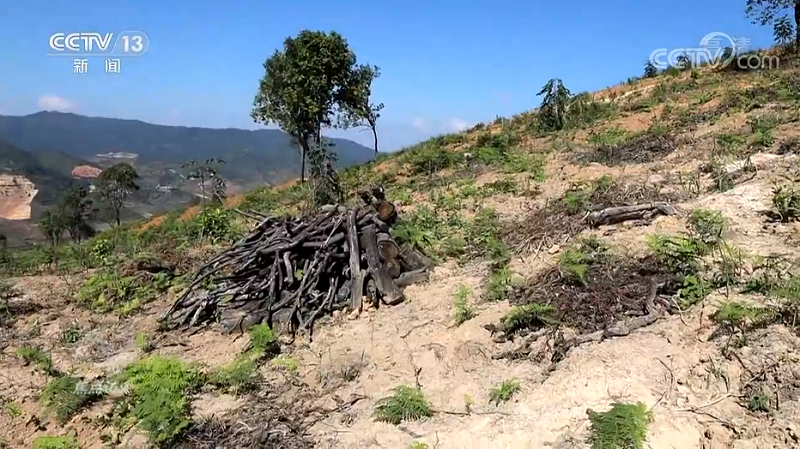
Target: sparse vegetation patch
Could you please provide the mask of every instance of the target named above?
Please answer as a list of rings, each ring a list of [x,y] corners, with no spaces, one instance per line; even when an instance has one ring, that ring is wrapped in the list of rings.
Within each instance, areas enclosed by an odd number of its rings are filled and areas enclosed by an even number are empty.
[[[649,425],[653,419],[652,411],[648,410],[645,404],[641,403],[632,404],[622,403],[614,403],[609,411],[603,412],[588,411],[589,419],[591,423],[591,432],[590,443],[593,449],[610,449],[615,448],[638,449],[644,449]]]

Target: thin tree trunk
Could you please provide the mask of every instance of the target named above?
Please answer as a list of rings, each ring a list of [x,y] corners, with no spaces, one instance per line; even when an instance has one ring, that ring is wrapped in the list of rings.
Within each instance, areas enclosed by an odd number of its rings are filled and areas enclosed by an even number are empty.
[[[374,139],[374,147],[376,158],[378,154],[378,138],[375,125],[371,127],[373,133]]]
[[[800,0],[795,0],[794,5],[794,11],[795,27],[796,35],[794,44],[795,50],[799,56],[800,54]]]
[[[205,184],[205,178],[204,174],[201,173],[201,178],[200,176],[201,184],[201,191],[202,195],[201,204],[203,207],[205,204],[206,197]]]
[[[302,139],[301,142],[301,177],[300,181],[303,185],[305,182],[305,166],[306,158],[308,143],[306,139]]]

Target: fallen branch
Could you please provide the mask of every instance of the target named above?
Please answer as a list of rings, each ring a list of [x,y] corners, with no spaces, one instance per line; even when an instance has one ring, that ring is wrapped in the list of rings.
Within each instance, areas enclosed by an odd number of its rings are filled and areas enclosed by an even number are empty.
[[[630,206],[626,206],[612,207],[589,213],[584,220],[594,227],[602,225],[609,225],[631,220],[643,220],[652,218],[658,215],[673,215],[677,213],[676,209],[668,203],[660,202],[645,204]]]

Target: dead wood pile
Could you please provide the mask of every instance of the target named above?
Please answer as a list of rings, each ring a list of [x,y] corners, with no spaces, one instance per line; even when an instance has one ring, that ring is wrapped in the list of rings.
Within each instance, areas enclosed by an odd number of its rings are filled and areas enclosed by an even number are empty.
[[[377,187],[360,193],[365,205],[356,207],[326,206],[314,217],[270,217],[251,211],[240,211],[243,215],[261,220],[260,224],[247,236],[203,265],[194,275],[190,286],[174,303],[163,319],[167,327],[192,326],[217,319],[223,332],[244,331],[255,324],[263,323],[288,327],[293,332],[300,330],[312,331],[314,322],[324,315],[349,307],[361,312],[364,296],[376,307],[382,302],[390,306],[404,301],[402,287],[425,279],[432,265],[429,259],[411,247],[398,245],[391,236],[390,229],[397,219],[396,207],[386,200],[383,189]]]

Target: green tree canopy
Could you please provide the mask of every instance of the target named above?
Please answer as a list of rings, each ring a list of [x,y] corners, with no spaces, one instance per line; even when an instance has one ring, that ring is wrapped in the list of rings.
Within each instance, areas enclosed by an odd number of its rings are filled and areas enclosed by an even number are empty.
[[[332,127],[348,127],[356,117],[366,119],[364,106],[365,96],[369,96],[371,82],[377,75],[377,67],[371,68],[376,75],[370,76],[365,66],[359,66],[355,55],[350,49],[346,40],[339,33],[303,30],[297,36],[286,39],[282,50],[277,50],[264,63],[265,74],[260,81],[250,116],[258,123],[275,124],[292,137],[301,150],[301,181],[305,181],[305,161],[311,144],[322,146],[322,129]],[[340,116],[350,116],[348,120]]]
[[[657,76],[658,74],[658,70],[654,64],[650,61],[648,60],[646,64],[645,63],[644,74],[644,78],[653,78]]]
[[[117,226],[121,223],[120,217],[122,208],[125,200],[129,195],[140,188],[137,183],[139,176],[131,165],[126,163],[118,163],[102,171],[98,177],[96,185],[98,194],[100,198],[111,210]]]
[[[788,21],[791,16],[794,22],[795,40],[795,48],[800,54],[800,0],[747,0],[745,13],[750,18],[751,18],[754,24],[758,24],[763,26],[772,24],[773,26],[780,21]]]
[[[567,110],[569,106],[572,95],[560,79],[554,78],[547,82],[536,96],[543,96],[542,102],[539,108],[539,125],[544,131],[561,130],[566,126],[567,116]]]

